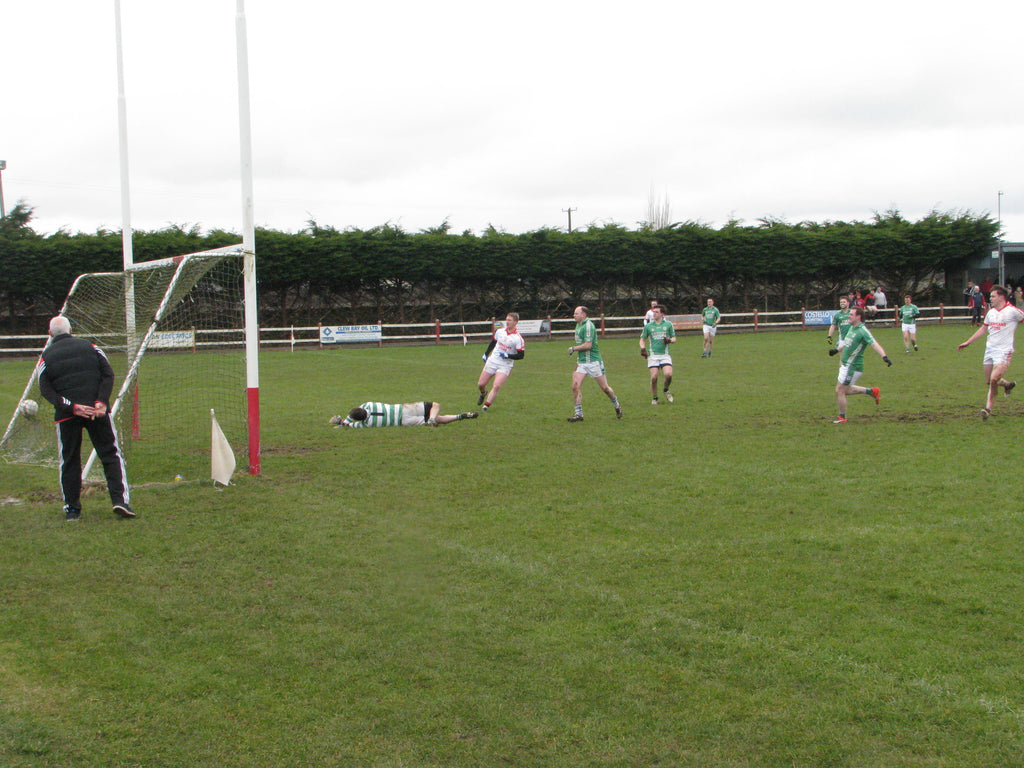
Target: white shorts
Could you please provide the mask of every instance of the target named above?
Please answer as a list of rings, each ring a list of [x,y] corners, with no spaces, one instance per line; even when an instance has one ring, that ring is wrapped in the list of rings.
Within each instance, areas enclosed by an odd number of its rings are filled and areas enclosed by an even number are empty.
[[[401,426],[415,426],[424,425],[429,417],[429,412],[427,408],[427,403],[422,401],[413,403],[403,404]]]
[[[671,357],[669,354],[656,355],[652,354],[647,357],[647,368],[660,368],[664,366],[671,366],[673,365]]]
[[[513,361],[500,358],[501,357],[489,357],[484,367],[483,371],[489,374],[503,373],[507,375],[511,373],[513,366]]]
[[[579,374],[581,373],[593,378],[598,378],[605,375],[605,370],[603,362],[593,362],[589,363],[578,363],[575,373]]]
[[[717,326],[709,325],[702,325],[703,331],[704,336],[710,336],[714,337],[717,332]]]
[[[840,367],[837,380],[839,384],[850,386],[855,385],[857,381],[861,378],[863,371],[850,371],[847,365],[844,365]]]
[[[991,350],[986,349],[983,361],[983,365],[990,365],[994,366],[1003,365],[1009,365],[1011,361],[1013,350],[1006,351],[1004,350]]]
[[[916,333],[916,323],[902,323],[901,328],[904,333]]]

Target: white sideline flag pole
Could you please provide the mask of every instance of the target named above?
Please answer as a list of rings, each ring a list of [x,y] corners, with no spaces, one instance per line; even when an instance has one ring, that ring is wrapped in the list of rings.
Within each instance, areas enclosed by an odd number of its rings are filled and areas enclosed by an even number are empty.
[[[216,482],[228,486],[236,467],[236,458],[216,418],[214,409],[211,409],[212,432],[211,439],[211,478]]]

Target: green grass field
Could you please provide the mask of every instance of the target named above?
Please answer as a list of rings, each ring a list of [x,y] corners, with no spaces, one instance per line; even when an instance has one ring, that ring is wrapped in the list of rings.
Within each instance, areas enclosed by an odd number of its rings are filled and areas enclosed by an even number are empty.
[[[571,362],[562,342],[531,342],[493,409],[482,418],[432,429],[331,430],[325,420],[365,400],[440,400],[446,413],[473,409],[482,346],[265,352],[261,357],[262,475],[219,490],[188,476],[186,483],[148,482],[133,491],[138,520],[115,519],[102,489],[87,499],[80,523],[63,522],[53,468],[1,466],[0,763],[6,766],[432,766],[1004,766],[1024,764],[1024,523],[1015,471],[1024,402],[1001,396],[994,419],[982,424],[981,343],[957,354],[968,326],[921,326],[920,353],[905,355],[897,329],[875,330],[895,363],[890,370],[869,351],[863,384],[882,387],[882,402],[853,396],[847,425],[834,426],[837,359],[827,357],[824,331],[719,336],[712,360],[701,360],[699,337],[676,344],[675,405],[651,406],[646,371],[633,339],[603,342],[610,380],[625,408],[620,422],[593,382],[584,383],[585,423],[569,424]],[[0,410],[12,412],[31,362],[0,361]]]

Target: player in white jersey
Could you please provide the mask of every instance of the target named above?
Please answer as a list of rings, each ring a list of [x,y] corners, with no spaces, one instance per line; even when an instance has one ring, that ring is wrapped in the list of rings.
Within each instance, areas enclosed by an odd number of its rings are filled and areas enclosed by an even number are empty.
[[[461,413],[457,415],[440,414],[440,404],[432,401],[423,401],[399,404],[390,404],[372,401],[363,403],[350,411],[347,417],[337,415],[329,418],[329,424],[335,427],[364,428],[369,427],[439,425],[467,419],[473,419],[479,415],[475,412]]]
[[[998,388],[1003,387],[1005,395],[1009,395],[1016,385],[1016,381],[1008,381],[1005,376],[1012,358],[1014,343],[1014,336],[1017,325],[1024,319],[1024,311],[1009,303],[1007,289],[997,285],[990,290],[990,308],[985,317],[983,325],[966,341],[957,346],[958,351],[964,349],[986,332],[988,336],[983,362],[983,367],[988,388],[986,405],[981,414],[984,421],[989,418]]]
[[[645,326],[653,321],[654,321],[654,309],[658,306],[659,302],[656,300],[651,300],[651,307],[646,313],[644,319],[644,324]]]
[[[477,403],[486,412],[493,403],[499,391],[511,373],[515,360],[522,359],[525,355],[525,342],[522,336],[517,330],[519,315],[513,312],[506,315],[505,326],[496,330],[484,356],[485,364],[478,380],[479,397]],[[493,381],[489,395],[486,390],[486,386],[493,376]]]

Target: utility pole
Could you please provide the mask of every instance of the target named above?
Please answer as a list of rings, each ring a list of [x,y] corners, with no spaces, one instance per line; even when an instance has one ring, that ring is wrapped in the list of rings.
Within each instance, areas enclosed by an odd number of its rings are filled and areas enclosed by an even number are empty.
[[[0,219],[4,219],[6,216],[3,197],[2,176],[2,171],[6,169],[6,160],[0,160]]]
[[[1003,195],[1003,191],[998,191],[997,198],[997,220],[999,232],[998,232],[999,278],[1000,285],[1005,285],[1005,264],[1003,248],[1003,241],[1001,229],[1001,200]]]
[[[572,233],[572,212],[576,211],[579,209],[571,207],[567,209],[562,209],[563,212],[567,213],[568,217],[568,233]]]

